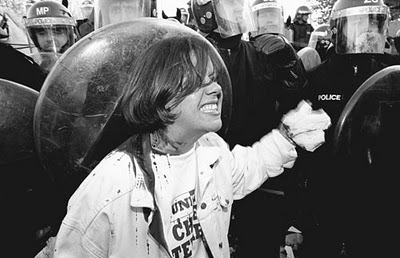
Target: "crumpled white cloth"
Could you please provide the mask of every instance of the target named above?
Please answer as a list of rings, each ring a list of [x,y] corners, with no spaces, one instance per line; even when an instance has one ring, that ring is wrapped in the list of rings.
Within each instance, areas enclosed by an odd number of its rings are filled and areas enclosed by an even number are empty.
[[[299,146],[307,150],[308,151],[312,152],[325,142],[325,135],[324,130],[328,129],[331,124],[331,120],[329,116],[321,109],[317,110],[313,110],[310,104],[306,101],[302,100],[295,109],[292,110],[283,116],[282,122],[288,132],[288,136]]]

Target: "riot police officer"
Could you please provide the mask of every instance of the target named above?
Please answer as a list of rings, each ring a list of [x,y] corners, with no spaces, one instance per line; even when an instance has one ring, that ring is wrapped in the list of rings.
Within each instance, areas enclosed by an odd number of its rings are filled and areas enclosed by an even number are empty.
[[[293,20],[293,22],[289,27],[293,32],[292,42],[294,47],[297,51],[307,46],[310,38],[311,34],[314,30],[313,26],[310,24],[308,22],[309,17],[312,12],[310,8],[307,6],[303,5],[299,7],[298,7],[296,11],[295,17]]]
[[[288,89],[301,89],[306,85],[305,72],[304,66],[298,55],[288,39],[291,35],[290,30],[285,28],[283,6],[281,2],[277,0],[255,0],[251,7],[251,16],[254,26],[254,30],[250,32],[251,34],[250,40],[254,42],[254,45],[257,50],[264,53],[268,58],[267,62],[271,64],[274,72],[274,80],[278,82],[282,88],[287,88],[289,91],[285,91],[284,95],[285,95],[284,99],[290,100],[290,90]],[[280,105],[284,105],[282,98]]]
[[[29,9],[26,20],[26,28],[36,47],[42,52],[63,53],[76,42],[77,38],[75,21],[67,8],[55,1],[44,1],[36,3]]]
[[[95,23],[94,30],[98,29],[104,26],[143,17],[157,17],[157,0],[116,0],[118,1],[110,0],[98,0],[100,1],[95,1],[94,6],[95,15],[94,19]]]
[[[349,100],[366,80],[379,71],[391,65],[399,64],[399,58],[384,52],[389,15],[389,9],[382,0],[371,1],[357,0],[350,1],[338,0],[333,7],[331,14],[330,23],[335,53],[330,55],[325,61],[308,74],[311,92],[310,99],[315,107],[322,108],[328,113],[332,120],[332,126],[327,132],[325,145],[315,153],[311,159],[299,160],[297,164],[304,165],[308,173],[308,188],[312,197],[309,201],[319,224],[309,231],[313,240],[309,242],[310,253],[305,257],[335,257],[341,253],[352,254],[356,257],[367,257],[369,251],[379,246],[375,245],[362,248],[356,246],[358,230],[361,242],[362,236],[369,233],[361,228],[372,226],[374,222],[369,212],[363,213],[358,212],[357,209],[366,211],[355,203],[349,202],[357,191],[361,191],[365,175],[355,170],[344,174],[334,153],[333,139],[338,120]],[[359,222],[370,220],[365,225]],[[382,251],[386,247],[381,246]]]
[[[255,27],[256,31],[251,32],[251,36],[255,36],[266,33],[280,34],[285,36],[286,38],[290,38],[290,35],[287,33],[291,32],[285,28],[284,14],[284,10],[283,6],[281,2],[277,0],[255,0],[252,4],[251,9],[252,13],[251,14]]]
[[[25,22],[25,26],[31,38],[39,52],[31,54],[31,57],[38,63],[45,73],[49,73],[51,69],[62,54],[74,44],[78,39],[78,34],[75,21],[67,8],[58,2],[52,1],[44,1],[36,3],[30,7]]]
[[[193,15],[200,33],[217,47],[227,67],[231,79],[233,103],[231,120],[228,131],[223,137],[232,148],[235,144],[250,145],[265,131],[269,131],[275,126],[285,111],[295,107],[302,96],[301,93],[306,83],[304,75],[299,71],[289,68],[294,73],[295,81],[288,77],[282,78],[276,68],[275,58],[285,51],[285,44],[283,40],[272,37],[257,45],[252,41],[242,40],[243,33],[256,32],[253,22],[250,6],[244,1],[214,0],[191,0]],[[242,257],[255,257],[261,254],[266,257],[279,257],[280,246],[284,240],[284,233],[288,222],[285,206],[284,188],[288,185],[290,180],[283,179],[289,172],[281,178],[284,183],[273,180],[276,178],[270,178],[267,186],[260,188],[242,200],[235,202],[233,209],[234,217],[231,227],[231,244],[238,245],[235,253]],[[297,60],[295,56],[289,56],[289,63]]]
[[[314,86],[311,99],[314,105],[323,106],[326,111],[331,113],[331,117],[334,123],[340,114],[344,106],[352,95],[365,80],[372,75],[383,68],[394,64],[398,64],[398,59],[394,56],[384,52],[389,13],[389,9],[381,0],[372,2],[368,4],[361,0],[347,2],[349,1],[339,0],[333,7],[331,15],[331,30],[333,34],[333,41],[335,52],[325,63],[320,65],[316,70],[309,74],[310,83]],[[351,14],[348,10],[354,8]]]

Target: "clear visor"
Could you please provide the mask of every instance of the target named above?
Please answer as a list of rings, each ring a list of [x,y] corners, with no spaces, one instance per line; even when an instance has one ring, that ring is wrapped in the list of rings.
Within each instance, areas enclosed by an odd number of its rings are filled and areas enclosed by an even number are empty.
[[[252,7],[252,17],[255,30],[250,33],[255,36],[260,35],[266,33],[273,33],[284,34],[284,23],[283,19],[282,10],[276,3],[263,3]]]
[[[361,15],[362,14],[339,18],[336,21],[336,26],[337,32],[335,46],[336,44],[336,52],[340,54],[374,53],[384,53],[387,29],[388,26],[387,21],[387,15],[383,14],[373,14]]]
[[[50,25],[44,25],[42,26],[29,28],[30,37],[32,38],[36,46],[40,52],[45,52],[62,53],[66,51],[74,42],[74,30],[72,26]]]
[[[95,14],[95,30],[110,24],[114,24],[139,18],[144,17],[151,17],[152,12],[151,7],[151,1],[135,0],[117,0],[113,1],[107,0],[100,0],[95,2],[94,6]]]
[[[241,34],[256,30],[252,21],[250,7],[248,1],[242,0],[213,0],[213,6],[215,15],[215,19],[218,25],[216,32],[220,33],[221,36],[225,38],[240,34]]]

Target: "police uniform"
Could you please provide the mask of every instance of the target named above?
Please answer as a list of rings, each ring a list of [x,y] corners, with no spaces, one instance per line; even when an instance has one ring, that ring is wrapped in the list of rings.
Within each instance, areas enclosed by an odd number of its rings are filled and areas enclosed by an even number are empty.
[[[29,57],[15,49],[11,46],[0,42],[0,52],[3,59],[8,61],[1,62],[0,67],[0,78],[12,81],[29,87],[39,92],[46,77],[45,73],[42,71],[37,63],[35,63],[33,59]]]
[[[260,137],[278,126],[283,114],[289,110],[295,108],[302,98],[302,92],[306,84],[305,75],[294,69],[285,60],[295,61],[290,55],[279,56],[282,51],[275,51],[280,53],[271,57],[263,51],[271,50],[269,46],[273,48],[277,45],[279,50],[282,42],[279,37],[264,37],[260,34],[260,41],[255,39],[250,41],[242,40],[242,36],[245,31],[237,30],[236,24],[231,24],[214,13],[213,1],[201,1],[193,0],[192,5],[195,19],[201,32],[207,34],[206,38],[217,48],[223,59],[228,70],[231,81],[233,101],[231,119],[227,133],[222,136],[232,149],[237,143],[244,146],[250,146]],[[241,257],[257,257],[261,254],[266,257],[279,257],[280,247],[284,242],[285,233],[291,212],[286,208],[291,206],[286,199],[285,192],[295,180],[290,172],[285,172],[281,176],[268,179],[265,184],[242,200],[233,203],[233,218],[230,229],[230,244],[236,251],[234,255]],[[228,31],[223,28],[235,28]],[[289,73],[292,77],[287,77]],[[277,61],[283,62],[278,64]]]
[[[279,82],[273,64],[263,52],[255,49],[254,42],[243,41],[239,35],[223,39],[218,33],[210,33],[207,37],[218,49],[226,65],[231,78],[233,101],[231,121],[228,131],[224,137],[232,149],[237,144],[248,146],[254,143],[260,137],[278,126],[283,113],[294,108],[301,99],[306,81],[298,78],[302,85],[291,88],[283,82]],[[239,255],[257,255],[261,253],[267,257],[279,257],[279,246],[283,244],[285,232],[294,216],[292,210],[293,206],[287,199],[287,189],[296,189],[297,175],[286,172],[278,177],[268,179],[260,188],[241,200],[234,203],[234,219],[231,226],[232,237],[231,244],[238,238],[238,245],[237,250]],[[260,234],[253,234],[256,229]],[[262,207],[268,205],[267,209]]]
[[[335,35],[335,51],[320,65],[308,73],[310,87],[309,98],[316,109],[322,108],[331,118],[332,126],[325,132],[326,143],[313,153],[313,157],[301,156],[297,161],[297,165],[307,172],[307,190],[308,194],[307,205],[315,218],[315,224],[304,229],[304,239],[309,239],[304,247],[307,251],[306,257],[336,257],[342,254],[350,254],[356,257],[364,257],[372,254],[373,246],[368,246],[368,241],[364,234],[369,234],[368,228],[374,226],[369,210],[368,204],[364,204],[362,198],[357,198],[365,193],[375,190],[365,188],[375,179],[366,177],[366,171],[354,165],[352,160],[343,163],[343,157],[338,153],[334,144],[339,119],[349,101],[362,84],[366,82],[370,77],[388,66],[400,64],[398,56],[388,54],[383,52],[384,44],[378,44],[374,45],[369,42],[361,42],[346,31],[338,31]],[[344,14],[348,14],[347,9],[351,8],[353,16],[360,19],[377,19],[381,33],[385,31],[384,27],[388,9],[381,1],[376,1],[372,4],[362,1],[343,1],[336,2],[332,12],[332,26],[337,27],[351,21]],[[374,46],[373,52],[370,48],[354,48],[358,45]],[[369,33],[372,29],[367,29],[365,33]],[[375,12],[369,16],[368,12]],[[350,27],[354,24],[345,24]]]
[[[312,33],[314,29],[311,24],[305,23],[299,23],[298,21],[294,21],[289,27],[293,32],[293,44],[294,48],[298,51],[299,50],[305,46],[307,46]]]

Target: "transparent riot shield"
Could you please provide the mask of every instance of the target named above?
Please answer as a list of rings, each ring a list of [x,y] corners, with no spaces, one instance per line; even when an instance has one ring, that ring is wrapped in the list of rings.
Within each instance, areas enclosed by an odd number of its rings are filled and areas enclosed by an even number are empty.
[[[334,142],[337,153],[341,152],[341,155],[351,156],[364,154],[362,161],[367,165],[374,166],[379,164],[384,165],[383,161],[392,162],[386,158],[391,156],[391,151],[400,138],[398,133],[391,135],[387,132],[394,132],[393,129],[398,127],[396,124],[398,118],[395,112],[399,108],[400,98],[400,87],[398,83],[400,79],[400,65],[395,65],[386,68],[374,74],[366,81],[361,86],[353,95],[345,107],[339,119],[335,129]]]
[[[321,64],[321,59],[319,54],[314,48],[308,47],[304,47],[297,52],[297,54],[303,63],[304,67],[306,71],[309,71],[320,64]]]
[[[35,111],[34,129],[36,145],[40,158],[46,169],[69,196],[87,175],[102,158],[124,141],[134,132],[135,128],[129,128],[122,116],[118,105],[128,78],[127,74],[135,58],[147,47],[164,38],[180,35],[194,35],[206,40],[196,32],[189,28],[180,24],[160,19],[148,18],[142,18],[134,20],[111,25],[102,28],[73,45],[58,61],[48,76],[41,90]],[[225,133],[230,120],[231,104],[231,86],[228,72],[226,70],[217,81],[223,88],[224,97],[222,119],[224,124],[221,133]]]
[[[8,232],[5,242],[8,247],[10,243],[25,247],[15,252],[20,257],[34,257],[45,245],[50,236],[55,233],[65,213],[66,201],[58,191],[49,177],[45,172],[35,150],[34,135],[33,130],[35,105],[38,99],[39,93],[28,87],[11,81],[0,79],[0,169],[2,177],[0,181],[0,193],[3,198],[2,204],[7,211],[3,214],[6,223],[4,230]]]
[[[0,79],[0,101],[1,105],[0,112],[0,166],[3,164],[7,164],[24,160],[33,156],[34,152],[33,123],[33,119],[35,104],[40,93],[26,86],[8,80]]]
[[[399,191],[397,179],[400,139],[400,126],[399,122],[400,112],[400,64],[386,68],[376,73],[363,83],[350,99],[339,118],[334,135],[334,152],[337,166],[335,178],[335,184],[337,200],[341,208],[336,211],[338,215],[334,218],[339,222],[341,238],[349,248],[354,257],[380,257],[391,239],[387,238],[395,227],[397,216],[393,205],[398,202]]]

